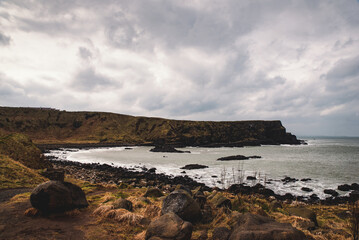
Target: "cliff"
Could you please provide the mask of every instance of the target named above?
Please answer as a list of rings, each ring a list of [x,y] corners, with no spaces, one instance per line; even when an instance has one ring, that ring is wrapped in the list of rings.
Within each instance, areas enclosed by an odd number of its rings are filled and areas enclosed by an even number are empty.
[[[37,144],[86,144],[109,145],[113,144],[118,145],[124,144],[153,145],[166,143],[177,146],[235,146],[269,144],[300,144],[295,135],[286,132],[280,121],[225,121],[221,122],[172,120],[159,118],[137,117],[119,114],[100,112],[70,112],[53,109],[29,108],[20,108],[0,107],[0,133],[5,134],[19,132],[27,135]]]

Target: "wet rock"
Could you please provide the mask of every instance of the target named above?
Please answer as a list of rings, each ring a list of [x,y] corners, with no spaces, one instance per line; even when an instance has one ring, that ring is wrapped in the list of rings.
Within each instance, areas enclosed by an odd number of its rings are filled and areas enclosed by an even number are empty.
[[[161,152],[178,153],[190,153],[190,151],[182,151],[178,150],[171,146],[165,145],[160,145],[158,146],[154,146],[156,147],[149,150],[152,152]]]
[[[320,199],[317,194],[311,194],[310,196],[310,200],[314,202],[321,200]]]
[[[154,188],[150,187],[152,188],[148,188],[145,193],[144,196],[145,197],[159,197],[163,196],[163,193],[157,188],[156,187]]]
[[[300,180],[303,182],[311,181],[313,179],[309,178],[304,178]]]
[[[175,191],[171,193],[163,200],[162,205],[162,214],[167,214],[165,213],[173,212],[179,216],[181,218],[186,221],[189,221],[193,223],[198,221],[200,220],[202,215],[201,212],[200,207],[196,201],[191,197],[189,193],[183,190],[175,190]]]
[[[263,157],[260,156],[255,155],[251,156],[248,156],[249,159],[259,159]]]
[[[342,184],[344,185],[339,185],[338,188],[338,190],[343,191],[350,191],[351,190],[351,186],[347,184]]]
[[[220,161],[224,161],[239,160],[247,160],[250,158],[242,155],[233,155],[235,156],[230,156],[218,158],[217,160]]]
[[[279,223],[268,217],[246,213],[247,214],[242,214],[237,217],[237,225],[235,225],[234,229],[229,239],[230,240],[244,239],[249,240],[267,239],[278,240],[285,240],[289,239],[294,240],[302,240],[306,239],[304,233],[294,228],[288,223]]]
[[[224,227],[217,227],[213,230],[212,239],[213,240],[228,240],[228,239],[230,236],[231,232],[228,228]]]
[[[191,239],[192,231],[194,226],[189,222],[184,221],[172,211],[161,216],[155,220],[150,223],[146,231],[145,240],[165,240],[170,239],[183,240],[187,240]]]
[[[292,215],[309,219],[314,223],[317,228],[318,225],[317,220],[315,212],[309,209],[302,207],[290,207],[292,208],[288,208],[288,212],[291,216]]]
[[[325,189],[324,192],[326,194],[333,195],[331,196],[335,197],[339,195],[338,192],[332,189]]]
[[[30,201],[33,207],[47,214],[50,213],[62,212],[73,209],[78,208],[83,208],[88,206],[85,194],[81,188],[73,184],[68,182],[56,181],[48,181],[37,186],[32,192],[30,197]]]
[[[128,210],[128,211],[132,211],[133,207],[133,206],[132,202],[126,199],[124,199],[120,198],[120,199],[115,200],[112,204],[115,210],[116,209],[120,209],[120,208]]]
[[[355,183],[353,183],[350,185],[350,189],[353,190],[358,190],[359,192],[359,184]]]
[[[302,186],[301,190],[307,192],[312,192],[313,190],[311,188],[303,187]]]
[[[293,178],[286,176],[288,177],[286,177],[280,180],[283,182],[284,182],[284,184],[290,183],[291,182],[295,182],[299,180],[294,178]]]
[[[247,176],[247,178],[245,179],[250,180],[256,180],[258,179],[254,176]]]
[[[156,168],[151,168],[146,172],[151,173],[155,173],[156,172]]]
[[[201,169],[208,168],[208,166],[197,164],[189,164],[187,165],[186,165],[183,167],[179,169],[183,169],[190,170],[197,169]]]

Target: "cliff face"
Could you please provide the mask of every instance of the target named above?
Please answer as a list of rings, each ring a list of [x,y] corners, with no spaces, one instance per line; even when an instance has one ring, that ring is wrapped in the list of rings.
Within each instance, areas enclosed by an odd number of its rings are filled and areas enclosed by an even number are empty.
[[[298,144],[300,143],[294,135],[287,133],[280,121],[239,121],[227,122],[193,121],[171,120],[158,118],[136,117],[118,114],[98,112],[69,112],[52,109],[26,108],[18,108],[0,107],[0,133],[7,133],[20,132],[26,134],[37,144],[67,144],[65,143],[86,144],[92,143],[101,144],[111,143],[120,144],[159,144],[163,143],[181,146],[234,146],[268,144]]]

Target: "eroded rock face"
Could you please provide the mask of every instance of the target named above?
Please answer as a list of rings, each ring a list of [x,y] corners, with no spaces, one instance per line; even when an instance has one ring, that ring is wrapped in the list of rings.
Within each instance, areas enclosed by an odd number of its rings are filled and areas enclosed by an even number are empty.
[[[192,223],[196,222],[200,220],[202,216],[201,212],[200,207],[198,204],[186,191],[182,190],[175,190],[175,191],[171,193],[163,200],[162,207],[162,214],[166,214],[167,213],[172,212],[176,214],[181,218],[186,221],[192,222]]]
[[[163,215],[150,223],[147,230],[145,237],[146,240],[167,240],[171,239],[176,240],[190,240],[191,238],[193,226],[190,222],[183,221],[179,216],[172,212],[170,212]]]
[[[78,186],[68,182],[56,181],[48,181],[37,186],[33,191],[30,197],[30,201],[33,207],[45,213],[51,213],[62,212],[73,209],[78,208],[83,208],[88,206],[85,194],[82,189]]]
[[[249,240],[260,240],[264,239],[281,240],[302,240],[306,239],[304,233],[294,228],[289,224],[283,223],[279,223],[268,217],[246,213],[247,214],[242,214],[237,217],[237,224],[234,229],[229,239],[230,240],[244,239]]]

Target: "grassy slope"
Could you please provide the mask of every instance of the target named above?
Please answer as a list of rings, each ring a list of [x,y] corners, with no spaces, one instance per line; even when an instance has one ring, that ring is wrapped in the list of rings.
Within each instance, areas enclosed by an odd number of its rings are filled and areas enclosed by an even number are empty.
[[[43,144],[54,143],[93,143],[106,142],[110,143],[138,144],[155,143],[164,139],[169,143],[180,143],[188,145],[203,145],[213,143],[228,143],[257,140],[265,140],[270,139],[277,142],[284,143],[288,139],[288,135],[285,130],[280,121],[247,121],[225,122],[195,121],[189,121],[171,120],[158,118],[136,117],[118,114],[98,112],[69,112],[50,109],[0,107],[0,133],[7,133],[20,132],[26,134],[37,143]]]
[[[34,170],[29,168],[5,155],[0,155],[0,189],[14,188],[25,187],[34,187],[40,183],[41,183],[47,180],[40,175]]]
[[[0,137],[0,154],[7,155],[13,159],[17,161],[30,168],[36,169],[45,168],[49,167],[50,165],[44,158],[41,151],[36,147],[28,137],[22,134],[16,133],[14,134],[6,135]]]

